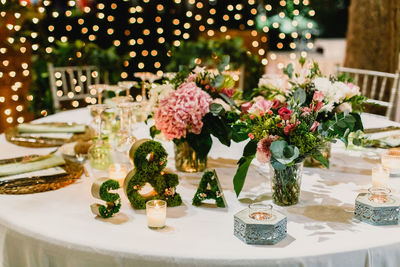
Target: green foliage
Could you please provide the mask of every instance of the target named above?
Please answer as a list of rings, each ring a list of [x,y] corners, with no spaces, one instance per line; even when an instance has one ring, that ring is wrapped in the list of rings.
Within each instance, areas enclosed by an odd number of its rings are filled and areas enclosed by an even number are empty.
[[[252,89],[257,87],[258,81],[261,76],[264,72],[264,67],[257,55],[249,55],[243,46],[243,42],[241,38],[233,38],[229,40],[224,39],[218,40],[207,40],[200,38],[199,40],[182,42],[179,47],[171,46],[171,60],[165,69],[168,71],[180,71],[180,66],[184,66],[190,69],[194,68],[196,66],[195,59],[200,58],[202,63],[200,65],[216,68],[219,63],[220,70],[224,69],[228,61],[230,62],[230,69],[238,69],[244,65],[245,70],[244,79],[244,96],[250,96]]]
[[[164,172],[167,161],[167,153],[160,143],[152,140],[139,140],[140,143],[134,144],[130,151],[130,155],[134,163],[135,167],[126,177],[127,184],[125,190],[129,200],[132,206],[137,209],[145,209],[145,205],[148,200],[157,199],[165,200],[169,207],[177,206],[181,205],[182,200],[179,194],[175,192],[176,187],[179,183],[178,177],[176,174]],[[153,196],[145,198],[139,193],[140,189],[147,183],[150,183],[157,194]]]
[[[150,175],[152,174],[159,173],[166,167],[168,154],[161,144],[161,143],[152,140],[148,140],[136,148],[135,143],[130,150],[129,154],[132,159],[134,164],[136,168],[140,169],[140,171],[144,172]],[[148,159],[147,156],[151,154],[152,155],[152,159]]]
[[[273,141],[270,147],[270,149],[273,159],[271,160],[275,160],[285,166],[288,165],[292,164],[299,156],[299,150],[296,146],[292,145],[287,145],[289,144],[285,141],[283,140]],[[276,167],[273,164],[274,168]]]
[[[214,169],[213,171],[212,171],[209,170],[205,171],[201,179],[197,190],[193,198],[192,203],[192,204],[196,206],[200,206],[202,202],[203,201],[207,199],[214,199],[216,202],[217,207],[222,207],[222,208],[226,207],[225,199],[223,194],[222,189],[219,183],[217,175]],[[210,186],[210,189],[207,189],[208,185]]]
[[[239,165],[233,179],[234,189],[237,196],[239,196],[240,193],[244,185],[248,170],[252,161],[255,157],[257,146],[257,142],[253,140],[250,140],[244,149],[243,155],[240,159],[237,164]]]
[[[98,205],[100,215],[104,218],[108,218],[112,216],[114,214],[119,212],[121,205],[121,201],[120,197],[118,193],[109,193],[109,190],[115,190],[120,188],[119,183],[118,181],[112,180],[111,179],[106,181],[100,186],[100,190],[99,194],[101,199],[107,202],[107,206],[102,205]]]

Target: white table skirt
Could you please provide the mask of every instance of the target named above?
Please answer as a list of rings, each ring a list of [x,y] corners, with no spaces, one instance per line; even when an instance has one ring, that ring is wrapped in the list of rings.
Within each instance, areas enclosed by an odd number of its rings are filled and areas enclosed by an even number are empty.
[[[229,206],[223,209],[208,205],[197,207],[190,205],[201,175],[179,173],[180,183],[177,190],[181,195],[184,203],[181,207],[168,208],[167,227],[159,231],[148,230],[145,211],[133,210],[121,189],[122,207],[120,213],[108,220],[97,218],[91,213],[89,206],[97,201],[90,195],[90,187],[95,177],[101,177],[104,173],[90,171],[91,177],[83,177],[74,184],[58,190],[28,195],[0,195],[0,256],[4,266],[155,266],[159,264],[163,266],[400,266],[400,226],[372,226],[353,219],[354,202],[358,193],[365,192],[370,185],[370,170],[377,160],[360,157],[360,152],[345,152],[341,146],[333,146],[332,166],[330,170],[305,168],[303,177],[302,190],[299,204],[289,207],[273,207],[288,216],[288,237],[274,246],[262,246],[246,245],[233,235],[233,215],[254,201],[271,201],[265,168],[252,165],[243,191],[238,200],[233,190],[232,179],[236,169],[235,163],[242,153],[243,144],[235,144],[228,149],[216,141],[210,154],[209,167],[217,170]],[[4,135],[0,135],[0,158],[8,158],[34,153],[46,153],[54,149],[32,149],[15,146],[5,141]],[[43,119],[47,121],[75,121],[81,123],[89,122],[90,118],[86,108],[57,114]],[[385,127],[389,122],[377,117],[366,117],[368,126]],[[391,178],[390,183],[395,195],[400,195],[400,179]],[[163,143],[170,154],[168,167],[174,168],[172,143]],[[148,137],[147,127],[140,127],[137,137]]]

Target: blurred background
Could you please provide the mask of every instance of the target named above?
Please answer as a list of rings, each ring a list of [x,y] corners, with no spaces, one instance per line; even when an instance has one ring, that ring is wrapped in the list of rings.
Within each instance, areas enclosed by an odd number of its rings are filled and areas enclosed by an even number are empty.
[[[244,91],[257,87],[258,79],[263,74],[278,74],[284,66],[302,56],[318,61],[325,75],[333,74],[337,65],[394,73],[398,68],[398,60],[400,49],[400,1],[394,0],[379,1],[367,0],[166,0],[0,0],[0,132],[10,126],[55,113],[50,86],[48,64],[60,66],[93,65],[99,69],[93,76],[100,77],[101,82],[113,84],[126,80],[140,80],[135,73],[150,72],[161,78],[164,73],[177,71],[179,66],[212,65],[210,59],[228,54],[234,67],[244,72]],[[90,103],[96,103],[96,96],[82,101],[72,101],[71,108],[78,108]]]

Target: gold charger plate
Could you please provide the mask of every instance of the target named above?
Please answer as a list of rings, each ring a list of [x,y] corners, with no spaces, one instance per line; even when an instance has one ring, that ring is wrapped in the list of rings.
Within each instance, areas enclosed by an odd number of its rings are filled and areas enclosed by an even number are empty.
[[[43,176],[37,176],[15,179],[6,180],[0,181],[0,194],[28,194],[42,192],[59,189],[73,183],[82,176],[84,170],[81,164],[66,160],[66,164],[60,167],[66,171],[66,174],[59,174]]]
[[[59,138],[38,137],[24,136],[20,135],[17,126],[8,128],[5,132],[6,140],[11,143],[21,146],[38,148],[53,147],[57,147],[69,142],[73,142],[79,140],[91,140],[94,135],[94,130],[87,126],[85,128],[85,132],[81,133],[75,133],[72,137],[67,139]],[[60,125],[60,123],[44,123],[42,124],[55,125]]]

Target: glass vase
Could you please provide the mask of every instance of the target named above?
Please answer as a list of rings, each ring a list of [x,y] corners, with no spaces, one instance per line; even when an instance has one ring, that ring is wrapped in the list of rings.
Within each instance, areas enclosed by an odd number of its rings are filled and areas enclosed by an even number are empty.
[[[280,206],[288,206],[293,205],[298,203],[300,194],[300,190],[303,168],[303,162],[297,163],[291,166],[287,166],[284,170],[277,170],[270,166],[271,185],[272,191],[272,198],[274,203]]]
[[[307,156],[304,162],[304,166],[307,167],[323,168],[324,167],[319,161],[315,160],[312,156]],[[329,161],[331,154],[331,143],[327,143],[321,151],[322,155]]]
[[[200,172],[204,171],[207,167],[207,157],[201,158],[197,155],[196,151],[191,147],[187,141],[183,141],[179,140],[180,141],[174,142],[175,158],[175,166],[178,171],[191,173],[196,172]]]
[[[112,162],[111,148],[107,137],[99,139],[100,138],[95,138],[93,145],[90,147],[88,151],[90,163],[92,168],[100,170],[107,170]]]

